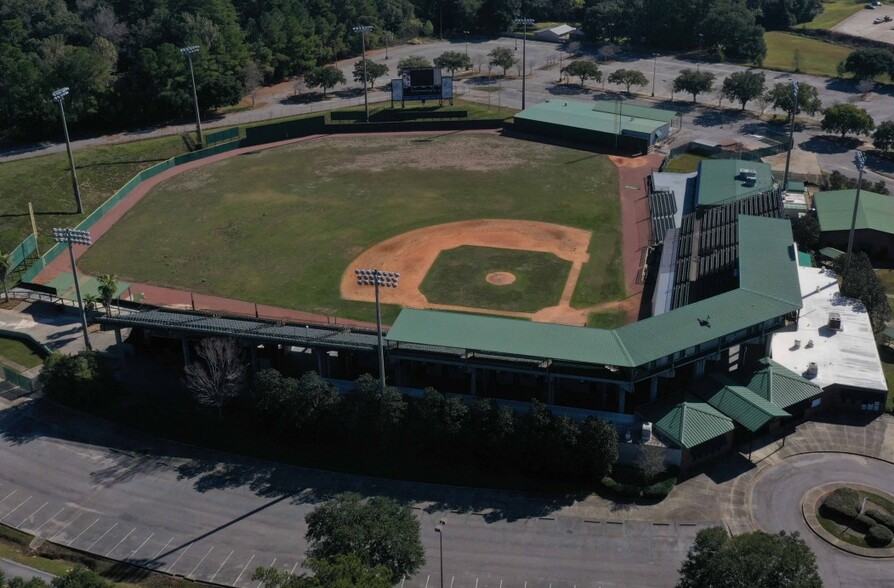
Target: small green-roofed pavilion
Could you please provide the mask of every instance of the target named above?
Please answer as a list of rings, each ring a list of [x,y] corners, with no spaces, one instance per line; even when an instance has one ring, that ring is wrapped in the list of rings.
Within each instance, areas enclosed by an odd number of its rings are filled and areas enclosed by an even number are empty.
[[[834,247],[826,247],[819,250],[819,254],[829,259],[834,260],[846,253]]]
[[[515,115],[516,119],[545,123],[572,128],[611,134],[618,134],[628,131],[649,135],[668,123],[664,121],[638,117],[627,112],[627,107],[622,106],[620,111],[605,112],[594,110],[592,104],[573,101],[555,100],[534,105]]]
[[[753,433],[775,419],[789,417],[789,413],[763,398],[748,388],[737,384],[731,380],[722,376],[710,376],[699,381],[696,387],[696,394],[705,400],[713,407],[731,418],[737,423]]]
[[[773,189],[773,180],[770,165],[757,161],[753,161],[722,159],[708,159],[700,161],[696,192],[696,206],[714,206],[732,202]],[[756,174],[756,180],[752,183],[746,180],[742,170],[753,170]]]
[[[786,187],[786,192],[799,193],[804,193],[806,188],[804,182],[789,181]]]
[[[813,261],[809,252],[799,251],[798,254],[798,262],[800,266],[805,267],[814,267]]]
[[[822,393],[822,388],[769,358],[762,358],[757,365],[757,369],[744,379],[748,389],[781,409],[785,409]]]
[[[856,190],[839,190],[818,193],[814,197],[814,201],[820,226],[823,232],[836,231],[850,231],[856,196]],[[894,234],[894,197],[879,194],[865,190],[861,190],[855,226],[855,230],[867,229]]]
[[[682,397],[678,396],[660,400],[641,407],[637,411],[642,418],[652,421],[654,426],[662,436],[685,449],[689,449],[726,434],[734,429],[733,421],[700,399],[690,394]]]

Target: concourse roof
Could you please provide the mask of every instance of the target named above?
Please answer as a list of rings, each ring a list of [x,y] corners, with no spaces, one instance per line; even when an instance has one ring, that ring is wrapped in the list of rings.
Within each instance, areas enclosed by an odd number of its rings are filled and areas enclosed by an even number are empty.
[[[699,162],[699,166],[696,193],[696,206],[714,206],[742,199],[752,195],[767,191],[773,188],[773,180],[770,165],[759,161],[753,161],[722,159],[706,159]],[[758,176],[756,182],[752,184],[746,182],[739,170],[754,170]]]
[[[835,231],[850,230],[856,196],[856,190],[840,190],[834,191],[820,192],[814,196],[814,201],[820,226],[822,231]],[[855,229],[867,229],[894,234],[894,197],[879,194],[861,189]]]

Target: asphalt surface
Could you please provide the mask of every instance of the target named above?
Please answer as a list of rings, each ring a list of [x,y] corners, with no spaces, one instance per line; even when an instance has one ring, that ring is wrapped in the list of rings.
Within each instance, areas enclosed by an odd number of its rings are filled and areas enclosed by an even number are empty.
[[[177,575],[236,586],[251,587],[250,575],[257,566],[273,566],[288,571],[299,571],[306,547],[304,516],[320,501],[334,493],[349,490],[368,495],[385,494],[412,504],[419,519],[428,563],[405,586],[435,586],[439,583],[438,536],[434,529],[439,520],[445,520],[444,549],[445,586],[463,587],[670,586],[696,532],[712,522],[645,522],[553,516],[571,497],[556,499],[512,493],[393,481],[317,471],[239,458],[154,439],[129,431],[117,431],[102,422],[46,402],[26,404],[0,412],[0,522],[65,545]]]
[[[34,578],[39,578],[49,584],[56,576],[17,562],[5,559],[0,559],[0,568],[6,576],[7,581],[12,578],[18,577],[27,580]]]
[[[819,571],[827,588],[845,587],[878,588],[894,587],[894,562],[890,559],[871,559],[848,554],[829,545],[810,530],[801,513],[801,500],[808,491],[829,482],[856,482],[888,490],[894,477],[894,464],[863,456],[829,453],[809,453],[790,457],[766,470],[754,485],[752,499],[752,513],[757,527],[770,532],[785,531],[799,531],[807,543],[815,552]]]
[[[653,55],[649,53],[618,53],[609,61],[599,62],[604,78],[618,67],[643,71],[650,83],[639,97],[658,107],[689,108],[691,97],[671,94],[672,81],[683,68],[698,68],[716,74],[718,86],[728,74],[751,68],[725,63],[696,63],[686,57]],[[581,92],[576,83],[558,85],[559,67],[575,57],[559,45],[529,40],[526,49],[529,75],[526,81],[527,105],[564,97],[577,100],[601,99],[614,96],[620,88],[606,83],[587,82],[587,91]],[[206,116],[203,126],[205,130],[364,103],[358,85],[352,82],[338,89],[325,101],[299,105],[292,100],[295,91],[292,83],[285,83],[265,91],[262,105],[252,110],[224,115]],[[866,109],[877,123],[890,118],[894,112],[894,96],[888,89],[861,95],[853,82],[765,70],[768,85],[792,81],[805,82],[816,87],[824,106],[847,102]],[[383,48],[368,52],[369,59],[388,63],[394,76],[398,59],[410,55],[420,55],[432,59],[447,50],[467,51],[474,62],[497,46],[512,48],[521,59],[523,44],[515,39],[499,38],[434,42],[421,45],[407,45],[389,48],[387,60]],[[489,78],[486,64],[473,79],[465,79],[456,84],[458,96],[481,103],[522,108],[522,81],[516,68],[509,69],[507,80],[496,75],[502,72],[496,67]],[[806,126],[799,126],[795,141],[800,148],[818,153],[823,171],[838,170],[854,177],[853,152],[855,146],[813,139],[819,133],[818,118],[801,118]],[[186,117],[181,124],[131,131],[115,135],[74,140],[74,150],[83,146],[126,141],[175,133],[190,133],[195,123]],[[63,151],[64,143],[46,142],[0,152],[0,161]],[[886,178],[875,171],[894,177],[894,166],[870,159],[865,177],[873,181]],[[724,128],[723,117],[702,117],[695,126]],[[350,80],[355,59],[340,60],[338,65]],[[390,99],[386,92],[378,90],[370,93],[370,101],[375,102]],[[699,103],[716,105],[717,95],[699,96]],[[733,141],[741,129],[728,125],[727,138]],[[684,125],[699,117],[695,114],[688,122],[684,116]],[[729,108],[728,115],[735,116],[734,108]],[[587,56],[600,58],[594,51]],[[77,136],[77,127],[69,129]]]

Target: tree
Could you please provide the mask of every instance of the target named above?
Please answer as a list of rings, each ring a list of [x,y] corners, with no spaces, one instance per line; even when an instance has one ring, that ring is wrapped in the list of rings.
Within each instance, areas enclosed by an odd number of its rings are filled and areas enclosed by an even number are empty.
[[[797,104],[795,114],[803,112],[812,116],[822,110],[822,104],[819,98],[817,88],[803,82],[798,82]],[[776,83],[767,96],[774,109],[783,111],[787,113],[791,111],[793,106],[794,98],[791,85],[786,83]]]
[[[8,272],[12,269],[12,259],[10,253],[0,252],[0,282],[2,282],[5,302],[9,302],[9,298],[8,294],[7,285]]]
[[[742,71],[733,73],[723,81],[722,90],[722,94],[731,101],[739,101],[744,112],[747,102],[763,95],[765,87],[765,74],[762,72]]]
[[[252,581],[259,581],[264,588],[391,588],[391,572],[384,566],[368,567],[354,554],[340,554],[327,559],[308,559],[302,564],[313,572],[313,576],[305,575],[298,576],[272,567],[266,568],[258,567],[252,575]]]
[[[446,69],[453,75],[456,70],[466,70],[471,69],[472,65],[471,58],[466,54],[462,52],[452,51],[446,51],[434,59],[434,66]]]
[[[872,136],[874,147],[883,151],[887,151],[893,147],[894,147],[894,121],[886,121],[879,124]],[[2,269],[2,265],[0,265],[0,269]]]
[[[648,85],[648,81],[645,75],[641,72],[637,70],[630,70],[621,68],[608,75],[607,81],[613,84],[624,85],[626,93],[630,94],[630,86],[634,85],[642,87]]]
[[[598,481],[610,474],[618,458],[619,447],[617,430],[613,424],[607,420],[595,417],[588,417],[581,425],[577,460],[583,478],[594,481]]]
[[[867,48],[859,48],[850,53],[843,63],[843,71],[854,74],[854,78],[858,80],[871,79],[883,74],[894,72],[894,53],[887,49],[872,47]]]
[[[828,108],[824,112],[824,116],[821,122],[821,128],[825,131],[839,132],[842,138],[851,133],[856,134],[868,134],[875,126],[873,120],[867,111],[852,104],[838,104]]]
[[[67,355],[55,352],[46,358],[39,377],[44,393],[51,398],[78,407],[91,407],[97,405],[107,396],[111,389],[107,372],[103,369],[96,352],[86,350],[74,355]]]
[[[714,527],[700,531],[680,570],[681,576],[676,588],[694,588],[698,587],[727,588],[746,586],[753,588],[820,588],[822,583],[816,567],[816,559],[814,554],[797,532],[791,534],[781,531],[776,535],[759,531],[728,538],[722,528]]]
[[[366,58],[366,78],[367,84],[371,89],[374,85],[375,80],[387,74],[389,70],[387,64],[374,62]],[[355,63],[353,71],[353,78],[355,82],[362,83],[364,77],[363,58]]]
[[[578,77],[581,81],[582,90],[587,79],[592,79],[598,82],[602,80],[602,73],[595,62],[586,59],[582,60],[573,60],[560,70],[566,75]]]
[[[819,244],[821,233],[820,225],[816,217],[810,214],[806,214],[792,222],[792,230],[794,238],[800,250],[805,251],[814,250]]]
[[[331,560],[340,555],[354,555],[365,565],[371,568],[383,566],[389,570],[391,583],[398,583],[402,577],[412,575],[425,563],[424,550],[421,543],[419,521],[414,517],[411,509],[390,498],[377,496],[366,499],[355,493],[343,493],[321,504],[306,516],[308,548],[307,554],[310,559]]]
[[[887,320],[891,319],[891,313],[885,288],[876,274],[868,257],[863,251],[853,253],[850,267],[847,273],[843,271],[847,256],[843,255],[833,261],[833,267],[838,274],[842,276],[841,293],[845,296],[859,300],[866,307],[874,332],[878,333],[883,329]]]
[[[343,73],[337,68],[333,66],[315,67],[305,75],[305,84],[309,87],[321,87],[324,97],[329,89],[333,88],[338,84],[346,84],[346,79]]]
[[[759,65],[765,56],[767,49],[764,39],[764,28],[756,24],[754,13],[746,3],[738,0],[714,0],[707,4],[707,13],[698,17],[698,30],[703,31],[704,46],[711,49],[720,57],[739,57]]]
[[[254,108],[257,93],[264,79],[263,73],[256,63],[253,61],[249,61],[245,66],[243,74],[243,82],[244,92],[251,97],[252,104],[252,108]]]
[[[657,447],[648,445],[642,445],[635,462],[635,467],[639,472],[642,486],[646,486],[654,483],[657,477],[667,470],[665,463],[663,450]]]
[[[64,575],[54,578],[51,583],[52,588],[113,588],[113,583],[107,580],[92,570],[80,566],[73,569]]]
[[[393,387],[387,385],[383,393],[379,381],[368,374],[364,374],[354,382],[354,394],[359,400],[362,422],[369,434],[377,436],[382,444],[386,444],[390,439],[397,432],[407,410],[407,404],[401,393]]]
[[[111,307],[112,301],[116,293],[118,286],[116,276],[112,274],[104,274],[97,277],[98,287],[98,293],[106,309],[107,315],[111,317]]]
[[[512,50],[506,47],[497,47],[490,51],[488,55],[489,59],[489,63],[493,66],[502,68],[504,78],[508,69],[513,66],[518,60]]]
[[[700,72],[689,69],[683,69],[679,75],[673,82],[673,88],[674,92],[685,92],[693,95],[693,102],[695,102],[698,94],[710,92],[715,78],[714,74],[707,72]]]
[[[246,367],[240,356],[235,340],[220,338],[205,338],[198,345],[196,351],[198,361],[185,366],[185,384],[199,404],[216,408],[218,412],[218,418],[221,419],[223,407],[240,393],[245,383]]]
[[[425,69],[433,67],[432,63],[428,58],[415,55],[411,55],[399,60],[397,67],[399,75],[413,69]]]

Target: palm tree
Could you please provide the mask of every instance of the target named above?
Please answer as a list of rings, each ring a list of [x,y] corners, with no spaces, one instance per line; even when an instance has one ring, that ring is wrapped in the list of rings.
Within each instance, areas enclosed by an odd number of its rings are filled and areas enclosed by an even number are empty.
[[[2,281],[5,300],[5,302],[9,302],[9,298],[8,293],[6,280],[7,280],[9,270],[12,269],[12,262],[11,255],[0,251],[0,281]]]
[[[89,293],[83,296],[83,300],[84,306],[86,311],[91,313],[96,310],[96,306],[101,300],[99,296],[95,294]]]
[[[100,296],[107,311],[107,315],[111,317],[111,304],[116,292],[118,286],[116,277],[112,274],[103,274],[97,278],[99,283],[98,290]]]

